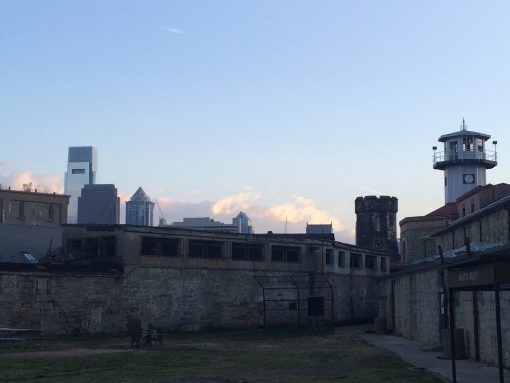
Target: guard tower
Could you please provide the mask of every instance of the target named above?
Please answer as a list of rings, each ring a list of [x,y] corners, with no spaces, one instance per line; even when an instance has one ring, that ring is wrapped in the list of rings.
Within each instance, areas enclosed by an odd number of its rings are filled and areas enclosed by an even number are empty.
[[[433,157],[433,169],[445,170],[444,171],[445,203],[455,202],[457,198],[478,186],[484,186],[486,183],[486,169],[491,169],[497,165],[497,154],[496,149],[497,141],[493,141],[494,146],[494,150],[486,150],[486,142],[491,136],[486,134],[467,130],[464,118],[463,120],[460,131],[440,136],[438,141],[444,143],[444,151],[438,151],[436,146],[433,147],[434,152]]]
[[[355,203],[355,212],[357,216],[356,227],[356,245],[376,250],[381,250],[390,252],[396,255],[398,252],[396,234],[396,214],[398,210],[398,199],[395,197],[383,196],[377,197],[375,196],[357,197]]]

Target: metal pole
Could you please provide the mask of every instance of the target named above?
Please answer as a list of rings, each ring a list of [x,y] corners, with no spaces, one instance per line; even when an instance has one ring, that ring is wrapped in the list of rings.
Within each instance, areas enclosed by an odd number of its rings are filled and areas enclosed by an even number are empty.
[[[456,375],[455,350],[456,346],[455,339],[455,315],[454,296],[454,292],[450,289],[448,289],[448,293],[449,297],[448,301],[449,309],[449,321],[450,327],[449,325],[450,335],[450,345],[452,372],[452,382],[457,383]]]
[[[473,290],[473,333],[475,337],[475,360],[478,362],[480,359],[480,340],[478,332],[480,326],[478,320],[478,294],[476,290]]]
[[[495,299],[496,319],[497,341],[498,355],[498,359],[499,379],[500,383],[504,383],[503,359],[502,346],[501,324],[500,305],[500,288],[497,282],[494,287],[495,291]]]

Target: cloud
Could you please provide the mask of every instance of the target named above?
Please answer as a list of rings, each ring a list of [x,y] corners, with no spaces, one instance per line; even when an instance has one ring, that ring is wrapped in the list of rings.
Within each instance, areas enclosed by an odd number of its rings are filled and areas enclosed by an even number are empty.
[[[3,169],[0,173],[0,185],[4,188],[10,187],[15,190],[22,190],[23,184],[33,183],[33,188],[41,192],[53,192],[62,194],[64,192],[63,181],[63,174],[47,174],[43,175],[35,174],[30,170],[17,170],[13,164],[9,162],[4,161],[0,163],[0,169]]]
[[[212,211],[214,215],[235,215],[241,211],[254,211],[256,201],[260,198],[260,194],[256,192],[249,186],[245,186],[243,191],[235,195],[225,197],[217,201],[212,207]]]
[[[174,28],[165,27],[164,29],[168,32],[175,34],[184,34],[184,31],[180,29]]]

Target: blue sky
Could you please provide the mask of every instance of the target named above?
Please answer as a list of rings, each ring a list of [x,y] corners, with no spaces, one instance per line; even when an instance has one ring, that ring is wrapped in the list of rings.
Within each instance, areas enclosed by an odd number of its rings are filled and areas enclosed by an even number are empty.
[[[440,135],[458,130],[464,116],[470,130],[488,133],[498,140],[499,166],[487,173],[490,183],[507,182],[509,165],[510,3],[503,1],[426,1],[105,1],[4,1],[0,2],[0,130],[4,139],[0,156],[0,183],[7,185],[32,180],[42,188],[54,190],[62,186],[68,146],[93,145],[99,149],[99,182],[116,184],[124,199],[141,185],[151,197],[158,199],[168,221],[181,220],[183,216],[210,215],[225,221],[240,207],[251,216],[257,231],[283,231],[286,216],[291,230],[303,231],[307,221],[328,220],[335,223],[339,239],[351,241],[355,224],[354,199],[361,195],[381,194],[399,197],[399,218],[427,213],[443,204],[442,173],[432,169],[432,146]]]

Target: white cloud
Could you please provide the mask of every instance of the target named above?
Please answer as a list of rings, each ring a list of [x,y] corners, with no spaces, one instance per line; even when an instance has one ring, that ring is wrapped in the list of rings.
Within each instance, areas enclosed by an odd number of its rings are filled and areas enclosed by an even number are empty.
[[[174,28],[165,27],[164,29],[167,31],[171,33],[178,34],[184,34],[184,31],[180,29]]]
[[[34,188],[41,192],[49,192],[62,193],[64,192],[63,181],[63,174],[49,174],[43,175],[35,174],[30,170],[19,171],[12,163],[4,161],[0,163],[0,169],[4,170],[0,174],[0,185],[4,188],[10,187],[15,190],[21,190],[24,184],[32,183],[33,187]]]

